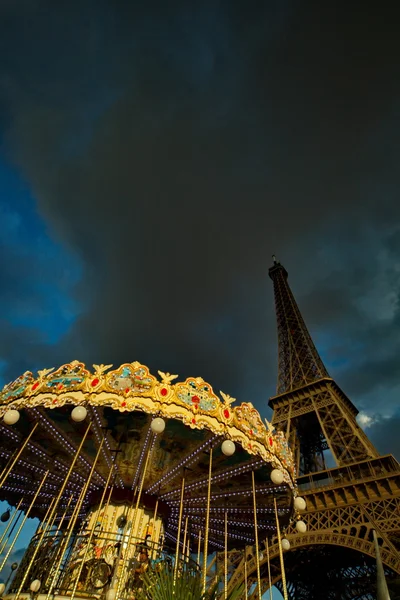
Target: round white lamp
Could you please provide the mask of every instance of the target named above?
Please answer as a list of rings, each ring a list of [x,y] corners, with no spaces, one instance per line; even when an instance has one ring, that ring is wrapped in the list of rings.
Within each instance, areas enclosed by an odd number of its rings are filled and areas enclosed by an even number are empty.
[[[296,528],[299,533],[304,533],[307,531],[307,527],[305,522],[301,520],[298,520],[296,524]]]
[[[19,411],[14,409],[9,409],[11,410],[6,411],[3,418],[4,422],[8,425],[13,425],[19,421],[20,415]]]
[[[33,580],[30,585],[30,589],[33,593],[37,593],[39,590],[41,586],[41,581],[37,579],[35,580]]]
[[[295,509],[301,511],[305,510],[306,506],[306,502],[305,502],[304,498],[297,496],[294,501],[294,505]]]
[[[72,420],[76,422],[80,422],[84,421],[87,415],[87,409],[83,406],[77,406],[72,410],[71,415]]]
[[[287,538],[283,538],[281,541],[281,543],[283,550],[288,551],[290,548],[290,543],[288,539]]]
[[[151,424],[151,428],[154,433],[158,434],[162,433],[165,429],[166,424],[164,420],[161,417],[157,417],[152,420]],[[111,590],[112,589],[108,590],[111,591]]]
[[[272,470],[272,471],[270,476],[273,483],[278,485],[282,483],[284,479],[284,476],[281,470],[277,469]]]
[[[230,440],[224,440],[224,441],[221,446],[221,449],[222,453],[226,456],[232,456],[235,452],[236,448],[234,442]]]

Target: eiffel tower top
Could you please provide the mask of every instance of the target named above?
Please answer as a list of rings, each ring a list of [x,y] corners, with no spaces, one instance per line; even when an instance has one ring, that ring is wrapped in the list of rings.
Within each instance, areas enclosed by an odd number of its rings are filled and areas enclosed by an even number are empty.
[[[273,256],[274,265],[269,269],[269,275],[273,281],[278,333],[278,372],[277,395],[294,390],[318,380],[330,376],[312,340],[297,304],[288,283],[288,274],[284,267],[278,262],[275,256]]]

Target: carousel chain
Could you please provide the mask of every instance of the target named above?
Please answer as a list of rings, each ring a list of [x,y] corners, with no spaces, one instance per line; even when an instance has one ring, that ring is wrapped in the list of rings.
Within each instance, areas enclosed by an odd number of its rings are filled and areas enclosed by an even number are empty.
[[[49,473],[49,471],[46,471],[44,476],[41,481],[36,491],[31,503],[28,508],[23,519],[11,544],[0,566],[0,572],[2,571],[15,544],[32,509],[41,490],[43,485],[44,484]]]
[[[12,461],[10,466],[5,468],[0,476],[0,488],[3,486],[7,478],[21,455],[28,444],[39,424],[39,422],[37,421],[30,432]]]

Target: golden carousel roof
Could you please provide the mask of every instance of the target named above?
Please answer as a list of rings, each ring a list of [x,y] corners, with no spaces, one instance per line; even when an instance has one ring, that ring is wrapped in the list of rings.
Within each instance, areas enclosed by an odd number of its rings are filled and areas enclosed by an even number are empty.
[[[182,382],[177,381],[177,376],[159,371],[157,379],[145,365],[136,362],[124,364],[112,370],[110,365],[94,365],[91,371],[82,363],[75,361],[55,369],[40,370],[37,376],[27,371],[0,391],[0,416],[11,410],[20,410],[21,417],[15,425],[9,426],[1,420],[0,467],[4,467],[17,447],[28,435],[33,422],[38,422],[38,428],[10,476],[0,489],[0,497],[15,505],[22,496],[27,506],[33,496],[32,482],[48,469],[52,472],[38,498],[36,514],[41,517],[64,479],[87,426],[85,422],[75,422],[71,417],[71,408],[84,405],[91,428],[65,490],[65,504],[71,495],[77,496],[90,470],[101,439],[105,436],[101,454],[96,466],[85,505],[89,507],[91,494],[104,487],[111,467],[115,469],[114,487],[134,490],[138,484],[146,455],[151,452],[151,459],[143,481],[144,497],[157,496],[169,507],[168,528],[172,537],[176,528],[182,473],[185,469],[185,513],[190,516],[193,527],[204,525],[209,460],[207,452],[213,448],[212,498],[210,512],[210,542],[219,547],[222,533],[221,512],[229,507],[231,543],[251,543],[253,539],[251,472],[255,471],[259,528],[266,534],[274,531],[273,496],[278,497],[282,518],[291,517],[296,486],[296,475],[290,450],[282,433],[274,430],[270,423],[264,422],[251,403],[233,404],[235,400],[223,392],[219,397],[203,379],[191,377]],[[155,435],[150,425],[154,417],[161,417],[168,422],[163,434]],[[221,452],[221,444],[225,439],[235,442],[236,452],[228,457]],[[272,469],[279,469],[283,476],[283,484],[276,486],[271,481],[270,474]]]

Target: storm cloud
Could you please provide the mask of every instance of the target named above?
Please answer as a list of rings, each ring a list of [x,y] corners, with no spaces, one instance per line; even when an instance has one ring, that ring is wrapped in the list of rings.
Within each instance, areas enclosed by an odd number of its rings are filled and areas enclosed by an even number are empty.
[[[267,273],[274,252],[289,271],[291,285],[329,371],[364,412],[390,417],[398,405],[400,335],[398,162],[399,44],[395,17],[365,5],[360,12],[346,3],[282,2],[201,2],[62,2],[2,3],[0,53],[2,57],[0,77],[3,157],[18,170],[29,188],[50,239],[79,265],[79,282],[64,284],[62,259],[49,271],[44,257],[29,270],[64,294],[78,310],[56,345],[31,324],[7,322],[0,337],[5,376],[12,378],[31,361],[34,368],[74,359],[107,364],[138,360],[157,370],[204,377],[216,388],[254,404],[267,416],[267,399],[274,393],[276,376],[276,338],[272,289]],[[3,267],[0,272],[7,292],[1,303],[11,303],[22,294]],[[32,310],[43,310],[47,294],[37,294],[24,282],[23,294]],[[12,267],[13,277],[23,278],[28,262]],[[46,306],[47,315],[58,314],[55,306]]]

